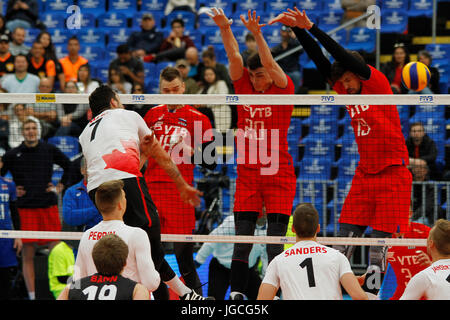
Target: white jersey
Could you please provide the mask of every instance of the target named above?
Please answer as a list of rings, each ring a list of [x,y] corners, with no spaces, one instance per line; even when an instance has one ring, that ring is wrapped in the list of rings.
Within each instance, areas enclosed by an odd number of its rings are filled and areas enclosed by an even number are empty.
[[[113,233],[120,237],[128,246],[129,251],[125,268],[122,273],[122,276],[143,284],[148,290],[153,291],[158,288],[160,281],[160,275],[156,270],[151,256],[150,243],[147,234],[140,228],[128,226],[121,220],[112,220],[110,221],[103,221],[83,233],[80,243],[75,264],[74,279],[75,280],[91,275],[97,272],[92,256],[92,251],[95,244],[102,236]]]
[[[432,265],[418,273],[409,281],[400,300],[420,300],[422,297],[428,300],[450,300],[450,259],[442,259],[433,263]]]
[[[272,260],[267,269],[263,282],[282,289],[283,300],[343,300],[340,282],[341,277],[347,273],[352,273],[351,267],[347,258],[337,250],[320,244],[314,241],[300,241],[277,256]]]
[[[89,191],[96,188],[103,183],[107,181],[141,176],[140,169],[140,154],[139,143],[141,138],[152,133],[141,116],[136,112],[123,109],[108,109],[92,119],[82,132],[79,138],[83,153],[87,164],[88,172],[87,190]]]

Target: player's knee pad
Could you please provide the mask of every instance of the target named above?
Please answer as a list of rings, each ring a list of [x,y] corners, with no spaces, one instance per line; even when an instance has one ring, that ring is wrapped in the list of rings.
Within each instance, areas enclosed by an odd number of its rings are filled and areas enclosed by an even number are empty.
[[[366,227],[359,226],[350,224],[340,224],[339,228],[338,237],[351,237],[349,238],[356,237],[361,237]],[[333,245],[332,247],[337,250],[344,254],[349,260],[353,254],[355,250],[355,246],[350,244],[346,245]]]
[[[368,271],[371,271],[371,269],[379,270],[381,272],[385,272],[386,264],[387,246],[370,246],[369,251],[369,267]],[[391,233],[383,232],[384,231],[373,230],[370,236],[372,238],[389,238],[393,235]]]

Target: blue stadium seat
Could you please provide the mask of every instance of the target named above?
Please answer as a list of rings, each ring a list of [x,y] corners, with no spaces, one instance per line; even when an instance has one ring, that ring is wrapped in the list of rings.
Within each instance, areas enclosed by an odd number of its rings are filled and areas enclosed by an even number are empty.
[[[137,7],[137,0],[108,0],[108,12],[115,13],[119,13],[123,14],[128,18],[133,18],[137,13],[138,12]]]
[[[303,180],[329,180],[331,176],[332,161],[328,159],[320,158],[303,157],[303,158],[300,162],[300,178]]]
[[[159,94],[159,80],[157,79],[151,79],[147,84],[146,82],[145,91],[148,94]]]
[[[214,7],[223,9],[224,13],[228,16],[233,12],[233,2],[230,0],[202,0],[201,3],[205,6],[210,8]]]
[[[329,118],[323,118],[321,119],[311,119],[308,136],[307,135],[304,139],[324,138],[335,139],[337,138],[338,130],[337,120]]]
[[[96,28],[84,28],[80,30],[79,29],[77,36],[80,42],[81,47],[86,46],[99,45],[97,46],[105,45],[106,41],[106,36],[104,31],[100,29]]]
[[[326,12],[335,12],[341,14],[343,14],[344,11],[341,5],[341,0],[324,0],[323,5],[323,11]]]
[[[92,28],[96,27],[96,15],[95,15],[91,13],[81,11],[81,28]]]
[[[430,118],[428,117],[435,118],[445,118],[445,108],[447,108],[443,105],[419,105],[415,107],[415,112],[414,116],[422,118]]]
[[[347,181],[353,179],[353,177],[359,161],[359,159],[349,158],[341,158],[338,162],[338,174],[337,179],[340,180]]]
[[[397,105],[397,108],[399,115],[401,121],[409,120],[410,116],[410,111],[411,107],[408,105]]]
[[[190,29],[185,29],[185,30],[184,34],[190,37],[191,39],[194,43],[197,48],[202,48],[203,44],[203,35],[199,30],[195,29],[196,30]]]
[[[277,25],[277,27],[271,27],[263,28],[263,34],[265,39],[269,46],[270,47],[276,46],[277,45],[281,43],[281,38],[280,29]]]
[[[82,46],[80,52],[78,53],[89,61],[94,61],[103,60],[104,58],[105,50],[105,46],[104,44],[100,46],[94,45],[89,45]]]
[[[255,0],[241,0],[236,2],[236,12],[239,12],[243,14],[247,14],[248,10],[255,10],[257,15],[263,13],[264,11],[264,3],[263,1]]]
[[[288,8],[293,8],[294,4],[294,1],[290,0],[291,1],[283,0],[274,0],[270,1],[266,1],[266,12],[280,12],[284,11]]]
[[[111,45],[115,45],[116,47],[121,44],[126,43],[133,30],[132,30],[128,28],[121,28],[114,30],[114,32],[109,34],[108,37],[108,46]]]
[[[325,199],[327,191],[325,183],[325,191],[324,188],[324,184],[320,182],[308,181],[302,181],[302,177],[300,174],[299,181],[297,187],[298,191],[299,202],[304,202],[311,203],[315,205],[323,205],[324,197]]]
[[[359,158],[358,146],[356,142],[356,140],[344,140],[342,144],[341,154],[341,158],[339,159],[353,159],[358,160]]]
[[[233,32],[241,50],[245,50],[246,49],[245,40],[246,35],[249,33],[248,29],[244,27],[235,27],[233,30]]]
[[[350,30],[349,36],[349,40],[346,48],[350,50],[363,50],[367,52],[373,52],[375,49],[375,41],[376,31],[372,29],[364,28],[354,28]]]
[[[48,30],[51,36],[53,44],[56,45],[61,45],[66,46],[68,42],[68,39],[73,36],[75,32],[65,29],[61,28],[63,29],[52,29]]]
[[[77,4],[80,8],[82,14],[88,13],[93,15],[98,16],[106,12],[106,2],[103,0],[78,0]]]
[[[163,13],[167,4],[167,0],[142,0],[141,8],[141,12],[151,12],[152,14],[158,12]]]
[[[55,12],[66,13],[67,8],[75,3],[74,2],[73,0],[46,0],[45,2],[44,9],[45,7],[45,12],[50,12],[48,11]]]
[[[382,10],[381,17],[381,27],[380,32],[385,33],[404,33],[407,29],[408,20],[407,11],[397,10]]]
[[[419,16],[431,17],[433,13],[433,0],[410,0],[410,6],[408,11],[408,15],[411,17],[421,17]]]
[[[103,60],[107,60],[111,61],[117,58],[117,51],[116,53],[117,46],[120,44],[112,43],[108,43],[105,48],[105,52],[103,58],[105,59]]]
[[[95,61],[95,64],[92,64],[92,68],[96,71],[92,73],[95,74],[95,77],[102,81],[104,83],[108,81],[108,73],[110,62],[110,60],[106,59],[107,60],[103,60]]]
[[[301,10],[305,10],[309,17],[309,14],[316,14],[320,15],[322,13],[323,9],[323,4],[322,0],[300,0],[295,3],[297,3],[297,7]]]
[[[68,51],[67,50],[67,45],[65,44],[54,44],[55,49],[55,53],[58,59],[60,59],[67,55]]]
[[[442,59],[448,61],[450,61],[450,44],[426,44],[425,49],[431,54],[434,61],[437,60]]]
[[[336,202],[337,210],[339,212],[340,212],[343,204],[347,196],[352,184],[352,179],[347,177],[348,178],[339,178],[338,176],[337,183],[336,198],[332,199],[327,205],[329,209],[333,209]]]
[[[290,125],[288,129],[288,135],[287,137],[288,141],[292,141],[298,143],[302,133],[302,121],[300,118],[292,117],[291,120]]]
[[[65,26],[65,20],[68,14],[64,13],[52,12],[46,12],[48,13],[40,14],[40,18],[41,20],[45,25],[48,29],[59,28],[64,28]]]
[[[214,46],[216,45],[223,46],[223,43],[219,28],[209,28],[205,30],[204,35],[204,46],[212,45]]]
[[[318,138],[316,139],[305,139],[304,144],[305,144],[304,157],[308,157],[325,158],[330,160],[334,162],[335,158],[335,141],[332,139],[322,139]]]
[[[144,69],[145,79],[156,78],[157,78],[156,71],[156,65],[153,63],[144,63]]]
[[[335,41],[341,44],[341,45],[345,47],[347,42],[347,36],[348,38],[347,31],[344,29],[342,29],[330,35]],[[333,29],[331,28],[327,30],[329,30]],[[324,29],[326,30],[328,29]]]
[[[327,31],[328,31],[337,27],[340,26],[343,14],[342,12],[327,11],[323,11],[325,12],[319,17],[319,24],[318,24],[322,30]]]
[[[78,140],[76,137],[68,136],[55,136],[48,139],[48,143],[52,144],[58,147],[69,159],[74,157],[80,153],[80,148]]]
[[[34,42],[36,38],[41,31],[40,29],[32,28],[25,30],[25,43],[26,45],[30,45]]]
[[[98,17],[98,24],[99,28],[107,28],[111,29],[118,28],[126,28],[127,26],[127,17],[123,13],[113,12],[108,12],[103,14]]]
[[[446,120],[443,118],[434,118],[430,116],[427,113],[423,114],[424,113],[416,114],[410,118],[410,123],[421,121],[424,125],[425,131],[430,138],[432,138],[435,142],[440,141],[444,141],[446,136]]]
[[[294,141],[288,141],[288,152],[291,156],[293,161],[293,165],[296,166],[298,166],[299,160],[299,144]]]
[[[212,19],[206,14],[202,14],[198,16],[198,26],[201,31],[204,27],[209,28],[217,28],[217,26],[213,19]],[[235,27],[237,22],[239,21],[232,16],[231,16],[229,17],[233,19],[233,27]],[[240,23],[240,18],[239,20]]]
[[[310,116],[304,120],[303,120],[302,124],[305,125],[310,125],[311,121],[313,120],[326,119],[330,119],[337,120],[339,115],[339,106],[333,105],[314,105],[309,109],[311,109]]]
[[[384,10],[384,9],[391,10],[408,10],[409,0],[385,0],[381,1],[381,9]]]

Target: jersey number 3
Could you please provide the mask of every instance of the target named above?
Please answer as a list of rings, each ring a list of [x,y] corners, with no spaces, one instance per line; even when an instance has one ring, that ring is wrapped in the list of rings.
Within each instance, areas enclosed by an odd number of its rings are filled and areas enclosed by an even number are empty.
[[[307,258],[300,264],[301,269],[306,267],[307,275],[308,279],[309,287],[314,287],[316,286],[314,274],[313,266],[311,257]]]

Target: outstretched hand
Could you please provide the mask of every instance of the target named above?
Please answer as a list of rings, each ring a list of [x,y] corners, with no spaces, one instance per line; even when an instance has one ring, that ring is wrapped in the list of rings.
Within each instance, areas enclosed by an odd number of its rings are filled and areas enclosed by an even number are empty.
[[[266,26],[266,24],[259,24],[260,18],[260,16],[256,16],[256,11],[251,12],[251,10],[248,10],[248,20],[246,20],[244,15],[240,15],[241,20],[247,29],[253,34],[255,34],[259,32],[262,27]]]
[[[216,24],[219,28],[224,28],[229,26],[232,24],[233,20],[228,18],[225,14],[222,8],[211,8],[211,11],[205,11],[205,12]]]
[[[313,25],[313,24],[306,14],[305,10],[301,11],[296,7],[294,7],[294,10],[288,8],[287,11],[280,14],[276,17],[270,20],[269,25],[279,22],[291,27],[296,27],[309,30]]]

